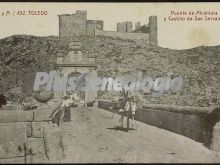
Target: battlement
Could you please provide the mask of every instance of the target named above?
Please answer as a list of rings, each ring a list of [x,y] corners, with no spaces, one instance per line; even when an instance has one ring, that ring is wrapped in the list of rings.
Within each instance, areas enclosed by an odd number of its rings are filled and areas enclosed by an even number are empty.
[[[87,11],[85,10],[77,10],[75,14],[66,14],[58,15],[58,17],[71,17],[71,19],[87,19]]]

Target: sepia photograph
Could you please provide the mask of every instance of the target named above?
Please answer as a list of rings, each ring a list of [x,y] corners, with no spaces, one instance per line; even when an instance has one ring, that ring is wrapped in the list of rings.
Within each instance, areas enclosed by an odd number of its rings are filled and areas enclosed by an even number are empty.
[[[71,163],[196,163],[220,163],[220,39],[219,35],[220,23],[220,3],[214,2],[199,3],[179,2],[172,3],[120,2],[95,2],[91,3],[87,2],[0,2],[0,164]]]

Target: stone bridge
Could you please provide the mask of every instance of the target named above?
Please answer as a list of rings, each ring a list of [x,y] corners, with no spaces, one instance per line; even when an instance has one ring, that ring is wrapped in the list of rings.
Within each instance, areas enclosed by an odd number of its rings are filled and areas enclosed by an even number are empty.
[[[220,162],[219,143],[219,130],[218,119],[214,119],[212,114],[219,114],[214,110],[206,108],[202,109],[193,107],[168,107],[164,105],[161,107],[157,105],[145,105],[143,110],[138,112],[136,116],[136,129],[129,133],[120,127],[119,116],[115,115],[112,119],[112,113],[109,107],[114,103],[104,100],[99,100],[93,105],[99,107],[80,107],[71,109],[71,121],[62,123],[60,128],[51,123],[49,116],[53,108],[39,108],[35,110],[29,111],[16,110],[16,107],[3,107],[0,111],[0,163],[95,163],[99,163],[103,162],[108,163],[215,163]],[[206,122],[211,118],[213,122]]]

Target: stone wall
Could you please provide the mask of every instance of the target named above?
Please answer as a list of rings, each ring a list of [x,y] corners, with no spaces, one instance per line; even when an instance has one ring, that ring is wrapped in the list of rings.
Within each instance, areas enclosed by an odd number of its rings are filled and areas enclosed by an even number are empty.
[[[6,110],[3,108],[1,108],[0,113],[0,163],[46,163],[57,162],[64,157],[64,152],[62,148],[62,138],[61,134],[58,129],[55,125],[51,123],[51,119],[49,116],[53,110],[49,109],[38,109],[31,111],[26,111],[20,110],[15,108],[11,110]]]
[[[126,40],[129,39],[127,40],[139,41],[143,40],[144,42],[149,43],[148,37],[149,39],[149,34],[147,33],[123,33],[112,31],[104,31],[97,29],[95,31],[95,35],[98,36],[105,36],[114,38],[118,38]]]
[[[220,152],[220,142],[216,139],[219,139],[220,133],[219,124],[216,123],[220,120],[219,108],[215,109],[203,107],[178,106],[163,105],[144,105],[143,109],[138,111],[135,116],[135,119],[142,122],[161,128],[180,134],[202,143],[207,147]],[[98,107],[113,112],[115,111],[109,108],[114,106],[115,104],[109,101],[105,100],[98,100]]]
[[[138,32],[132,32],[133,27],[132,22],[125,22],[117,23],[117,32],[113,31],[105,31],[97,29],[95,31],[95,35],[98,36],[106,36],[114,38],[126,39],[131,40],[138,41],[142,41],[146,43],[151,45],[156,46],[158,45],[157,32],[157,16],[150,16],[148,25],[149,27],[149,31],[148,33]],[[136,29],[138,25],[139,27],[140,25],[140,21],[137,25],[136,23]]]

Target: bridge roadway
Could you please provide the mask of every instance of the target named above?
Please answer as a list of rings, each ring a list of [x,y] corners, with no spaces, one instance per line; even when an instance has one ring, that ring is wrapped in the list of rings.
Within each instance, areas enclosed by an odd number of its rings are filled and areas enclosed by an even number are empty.
[[[108,163],[213,163],[220,162],[220,154],[208,149],[201,144],[181,135],[139,122],[137,122],[137,132],[133,130],[129,133],[119,127],[120,125],[119,120],[119,116],[116,114],[112,120],[112,113],[102,109],[94,108],[75,108],[71,110],[72,117],[71,122],[65,122],[60,125],[62,130],[65,155],[65,159],[61,163],[99,163],[103,162]]]

